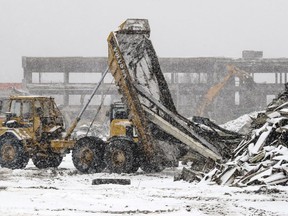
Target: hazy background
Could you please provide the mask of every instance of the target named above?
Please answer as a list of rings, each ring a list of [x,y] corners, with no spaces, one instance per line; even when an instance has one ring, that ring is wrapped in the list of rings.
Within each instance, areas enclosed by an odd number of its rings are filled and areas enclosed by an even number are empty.
[[[263,50],[265,58],[288,57],[288,32],[287,28],[288,14],[288,0],[282,0],[156,0],[59,0],[0,0],[0,69],[1,77],[0,82],[21,82],[23,77],[21,62],[21,56],[107,56],[107,44],[106,39],[109,33],[128,18],[144,18],[149,19],[151,30],[151,38],[157,53],[161,57],[200,57],[215,56],[240,58],[242,50]]]

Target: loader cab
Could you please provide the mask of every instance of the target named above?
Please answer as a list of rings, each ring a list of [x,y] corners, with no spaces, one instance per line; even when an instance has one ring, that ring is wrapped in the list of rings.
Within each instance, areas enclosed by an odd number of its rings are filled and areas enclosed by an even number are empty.
[[[127,137],[133,139],[134,141],[136,140],[138,136],[135,128],[132,123],[128,118],[128,111],[126,106],[121,102],[116,102],[110,105],[110,137],[121,136]]]
[[[53,127],[56,125],[63,126],[63,118],[55,104],[54,99],[49,97],[33,96],[10,96],[8,110],[6,113],[6,118],[3,125],[10,128],[30,128],[30,132],[36,131],[40,126],[43,130],[48,127]]]
[[[22,100],[19,98],[10,98],[10,102],[8,112],[6,112],[6,117],[5,126],[9,127],[10,128],[27,127],[31,127],[33,126],[32,122],[33,118],[33,104],[31,100]]]

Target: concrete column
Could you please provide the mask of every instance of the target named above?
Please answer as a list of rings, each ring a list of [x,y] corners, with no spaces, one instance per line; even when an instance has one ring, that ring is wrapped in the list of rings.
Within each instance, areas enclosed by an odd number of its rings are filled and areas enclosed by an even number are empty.
[[[69,106],[69,94],[66,88],[69,83],[69,73],[70,72],[66,71],[64,73],[64,88],[63,101],[64,105],[63,103],[64,106]]]
[[[24,79],[26,84],[28,84],[32,83],[32,72],[27,70],[26,66],[27,64],[26,65],[27,61],[26,63],[26,57],[22,57],[22,66],[24,73]]]

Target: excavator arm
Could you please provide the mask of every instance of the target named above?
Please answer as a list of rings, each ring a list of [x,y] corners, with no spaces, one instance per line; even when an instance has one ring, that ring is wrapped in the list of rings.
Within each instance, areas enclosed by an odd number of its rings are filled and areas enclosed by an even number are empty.
[[[232,76],[236,76],[240,78],[241,80],[248,81],[253,84],[254,82],[250,74],[245,71],[240,69],[237,67],[233,65],[227,65],[227,67],[226,67],[228,72],[226,76],[220,82],[213,86],[209,88],[207,92],[203,95],[198,106],[197,105],[196,114],[198,116],[204,116],[207,109],[221,91],[230,79]]]
[[[199,116],[203,116],[205,112],[205,111],[209,105],[213,102],[214,98],[219,94],[222,89],[230,79],[234,72],[233,70],[228,70],[228,74],[224,77],[222,81],[211,87],[209,89],[206,93],[202,98],[200,102],[198,107],[197,108],[196,115]]]

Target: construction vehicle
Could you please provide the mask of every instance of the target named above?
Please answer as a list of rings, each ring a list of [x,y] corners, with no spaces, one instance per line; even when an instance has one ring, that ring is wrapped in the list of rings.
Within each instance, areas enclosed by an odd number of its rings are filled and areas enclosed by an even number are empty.
[[[177,112],[168,87],[160,67],[156,53],[149,38],[150,34],[150,28],[147,20],[143,19],[129,19],[120,25],[117,31],[111,32],[107,40],[109,48],[108,53],[109,69],[113,76],[123,98],[123,102],[127,107],[129,113],[128,118],[137,130],[138,136],[138,141],[135,148],[128,146],[134,143],[128,140],[127,136],[117,137],[117,142],[108,142],[109,154],[105,153],[105,160],[108,164],[110,159],[117,160],[117,157],[108,159],[107,155],[118,155],[121,151],[121,159],[122,163],[114,161],[114,166],[118,165],[118,172],[129,172],[134,162],[146,172],[159,171],[172,164],[177,165],[178,159],[187,152],[187,147],[200,154],[205,158],[215,161],[222,159],[229,148],[226,144],[228,139],[235,143],[240,134],[231,133],[209,123],[208,119],[197,120],[199,122],[192,122],[182,116]],[[126,148],[129,149],[126,153]]]
[[[137,171],[140,163],[134,157],[138,149],[138,136],[136,129],[128,118],[128,111],[126,105],[121,102],[116,102],[111,104],[109,112],[110,132],[109,140],[105,141],[98,137],[88,136],[83,137],[76,141],[76,145],[72,152],[72,159],[75,167],[81,172],[88,173],[100,172],[107,167],[111,172],[118,173],[124,172],[128,173]]]
[[[128,173],[137,171],[139,167],[146,172],[158,172],[169,166],[177,166],[179,158],[183,156],[189,149],[209,160],[215,161],[220,160],[230,155],[229,144],[238,143],[240,135],[225,130],[215,125],[207,119],[198,119],[196,123],[185,118],[177,112],[168,87],[160,67],[156,53],[150,40],[150,29],[147,19],[129,19],[121,25],[117,31],[111,32],[108,38],[109,52],[108,61],[109,69],[123,98],[122,103],[115,103],[110,110],[110,136],[107,141],[93,136],[86,136],[76,140],[71,139],[71,135],[82,115],[107,73],[107,69],[85,105],[68,130],[64,133],[63,119],[53,100],[43,97],[34,97],[24,96],[17,98],[11,98],[10,112],[7,113],[4,125],[0,130],[0,165],[12,169],[25,167],[30,157],[38,168],[55,167],[59,166],[64,155],[72,150],[72,159],[75,167],[80,171],[86,173],[100,172],[107,167],[111,172],[122,173]],[[28,102],[32,115],[24,116],[24,104]],[[46,109],[49,114],[42,114],[41,109]],[[14,103],[18,104],[18,112],[14,107]]]
[[[41,96],[11,96],[8,100],[8,108],[5,119],[2,120],[2,125],[0,128],[0,166],[13,169],[24,169],[31,157],[34,165],[40,169],[51,167],[58,167],[62,161],[63,157],[72,150],[72,156],[74,165],[79,171],[88,173],[96,172],[100,172],[107,166],[104,161],[104,157],[106,142],[95,136],[86,136],[77,140],[71,139],[71,135],[89,104],[108,72],[107,69],[85,105],[80,112],[70,127],[65,132],[64,118],[56,105],[53,98]],[[133,136],[133,128],[129,129],[130,122],[127,118],[127,111],[124,105],[115,103],[111,108],[111,132],[112,137],[109,141],[110,144],[116,142],[115,136],[127,135],[127,138]],[[119,171],[110,168],[114,173]],[[137,138],[132,140],[137,144]],[[114,154],[112,157],[122,157]],[[107,149],[106,156],[110,152]]]
[[[31,157],[35,166],[41,169],[51,167],[58,167],[62,161],[63,157],[72,150],[74,152],[78,150],[74,148],[76,144],[76,140],[71,139],[71,134],[76,127],[93,96],[95,94],[108,71],[108,68],[104,73],[100,81],[93,91],[88,101],[82,109],[69,129],[65,132],[64,118],[54,101],[54,98],[41,96],[11,96],[8,100],[8,110],[0,128],[0,166],[13,169],[24,169]],[[94,137],[90,138],[85,139],[99,140]],[[75,161],[76,167],[78,167],[77,161]]]
[[[231,77],[235,76],[237,77],[248,84],[249,87],[254,86],[254,82],[253,79],[250,74],[245,71],[240,69],[237,67],[233,65],[227,65],[227,68],[226,66],[228,72],[226,76],[220,82],[213,86],[209,88],[207,92],[202,96],[198,105],[196,109],[196,116],[205,116],[206,114],[207,109],[211,104],[227,83],[231,78]]]
[[[228,149],[223,140],[229,138],[237,143],[237,135],[228,132],[215,127],[211,128],[207,131],[201,126],[204,121],[192,122],[177,113],[167,84],[161,71],[157,57],[149,37],[150,31],[149,25],[147,20],[129,19],[121,25],[117,31],[111,33],[108,38],[109,52],[109,69],[112,74],[122,96],[122,103],[115,103],[110,106],[110,135],[107,140],[103,140],[97,137],[86,136],[79,139],[76,143],[72,152],[72,159],[75,167],[82,172],[87,173],[100,172],[107,167],[111,172],[122,173],[129,173],[137,171],[139,167],[146,172],[158,172],[169,166],[177,166],[179,158],[183,156],[190,148],[204,156],[206,158],[210,158],[215,161],[221,159]],[[212,135],[211,141],[213,145],[204,138],[207,134]]]
[[[25,168],[29,160],[31,157],[35,166],[39,168],[55,167],[59,166],[67,149],[52,148],[51,141],[55,139],[60,139],[65,128],[62,115],[56,105],[53,98],[49,97],[35,96],[11,96],[8,101],[8,111],[0,129],[0,166],[14,169]]]
[[[132,122],[128,118],[128,111],[126,105],[121,102],[116,102],[111,105],[110,110],[110,138],[105,149],[104,160],[110,172],[114,172],[118,173],[125,172],[136,172],[140,166],[140,158],[138,133]]]

